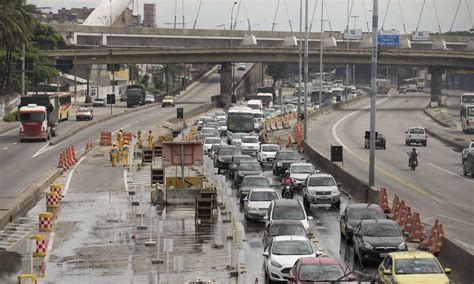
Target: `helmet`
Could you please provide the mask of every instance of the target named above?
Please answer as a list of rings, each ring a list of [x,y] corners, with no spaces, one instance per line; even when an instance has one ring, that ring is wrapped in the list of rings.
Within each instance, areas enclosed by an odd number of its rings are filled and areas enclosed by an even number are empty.
[[[152,130],[149,130],[150,135],[152,132]]]
[[[123,132],[123,129],[121,128],[120,127],[119,132]]]
[[[141,134],[141,130],[140,129],[137,133],[137,134]]]
[[[285,173],[286,176],[290,175],[290,174],[289,170],[286,170]]]
[[[116,143],[113,143],[112,146],[116,146]]]

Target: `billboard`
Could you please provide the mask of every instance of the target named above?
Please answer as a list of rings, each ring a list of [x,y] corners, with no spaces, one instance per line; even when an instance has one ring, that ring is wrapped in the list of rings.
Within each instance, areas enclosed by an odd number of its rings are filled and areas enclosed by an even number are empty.
[[[428,41],[430,37],[430,32],[428,31],[413,31],[411,37],[412,41]]]
[[[344,39],[351,40],[361,40],[362,38],[362,29],[349,29],[349,31],[345,30],[344,37]]]
[[[400,35],[396,34],[379,34],[378,37],[378,45],[382,47],[398,47],[400,44]]]
[[[203,164],[203,151],[201,142],[163,142],[162,151],[162,155],[163,167],[176,166],[182,166],[180,165],[189,166],[198,166]]]

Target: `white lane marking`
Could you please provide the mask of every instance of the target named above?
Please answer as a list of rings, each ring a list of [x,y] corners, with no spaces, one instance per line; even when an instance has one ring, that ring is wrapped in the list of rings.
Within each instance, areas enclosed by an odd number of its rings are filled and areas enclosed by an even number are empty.
[[[16,142],[12,143],[15,145],[18,143]]]
[[[82,162],[85,158],[86,157],[82,157],[72,169],[68,176],[64,189],[63,193],[63,198],[65,197],[69,188],[71,180],[75,170]],[[44,263],[48,263],[49,261],[49,257],[51,254],[55,237],[55,233],[53,230],[50,234],[47,249],[47,253],[44,260]]]
[[[473,183],[474,183],[474,181],[466,178],[462,176],[448,170],[440,167],[431,163],[428,163],[428,165],[429,165],[440,170],[445,172],[462,179],[468,182]]]
[[[15,131],[18,131],[18,128],[16,127],[13,129],[8,131],[1,134],[0,135],[0,136],[4,136]]]
[[[472,223],[466,222],[459,219],[450,217],[443,215],[435,213],[430,213],[433,215],[444,218],[455,221],[461,223],[471,226],[474,226],[474,224]]]
[[[5,147],[4,146],[3,151],[5,151],[9,148],[7,147]]]
[[[33,158],[42,153],[42,151],[50,144],[48,143],[47,143],[37,151],[32,157]]]
[[[48,151],[53,149],[65,142],[66,140],[63,141],[55,145],[51,146],[48,149],[49,144],[48,142],[45,146],[44,146],[36,153],[32,156],[33,158]]]
[[[126,169],[124,169],[124,173],[123,175],[124,179],[124,183],[126,191],[127,192],[129,191],[128,186],[126,175]]]

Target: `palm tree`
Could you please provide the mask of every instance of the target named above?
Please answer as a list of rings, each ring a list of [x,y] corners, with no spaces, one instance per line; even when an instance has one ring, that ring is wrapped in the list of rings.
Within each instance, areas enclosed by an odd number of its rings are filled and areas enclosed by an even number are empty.
[[[177,75],[181,75],[185,73],[185,69],[182,65],[176,64],[165,64],[161,70],[159,71],[163,74],[165,74],[165,78],[166,82],[165,83],[167,96],[170,92],[170,80],[172,84],[172,90],[175,90],[175,80]]]
[[[28,43],[33,21],[32,13],[35,6],[27,5],[25,0],[0,0],[0,43],[5,50],[5,56],[3,68],[0,77],[1,95],[8,89],[10,81],[11,66],[13,53],[16,48]]]

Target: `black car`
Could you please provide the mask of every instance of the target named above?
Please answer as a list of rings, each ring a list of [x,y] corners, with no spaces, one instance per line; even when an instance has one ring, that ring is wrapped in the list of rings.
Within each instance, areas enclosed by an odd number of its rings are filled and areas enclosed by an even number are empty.
[[[254,158],[249,155],[234,155],[231,160],[229,166],[228,176],[232,179],[234,178],[234,174],[237,169],[238,166],[241,161],[251,161],[256,159]]]
[[[242,181],[245,176],[263,175],[263,171],[261,167],[260,163],[255,160],[251,161],[244,161],[240,163],[239,164],[234,174],[234,184],[238,186],[240,185]]]
[[[218,150],[214,158],[214,167],[218,168],[218,172],[220,175],[221,170],[224,169],[228,169],[229,164],[231,160],[234,155],[238,155],[240,154],[240,150],[241,149],[236,146],[232,145],[222,145]]]
[[[382,259],[390,252],[406,251],[407,249],[403,233],[400,227],[395,221],[386,219],[386,220],[376,220],[363,220],[356,228],[354,232],[354,258],[359,258],[360,265],[364,265],[370,261],[376,261],[378,265]]]
[[[361,221],[367,219],[386,219],[384,212],[380,206],[376,204],[359,203],[357,204],[351,204],[347,206],[341,215],[340,222],[340,227],[341,237],[346,239],[348,242],[352,241],[353,235],[354,230]]]
[[[262,239],[265,250],[269,243],[272,238],[277,236],[284,235],[299,235],[308,237],[305,229],[301,222],[297,220],[274,220],[269,222],[264,231],[264,234]]]
[[[375,135],[375,148],[386,149],[386,139],[383,134],[376,132]],[[364,136],[365,140],[364,145],[365,149],[370,149],[370,131],[366,131]]]
[[[293,163],[301,162],[303,159],[298,152],[297,152],[293,150],[281,150],[276,153],[276,155],[272,165],[273,173],[275,175],[282,175],[286,172],[285,171],[289,169],[289,166]]]

